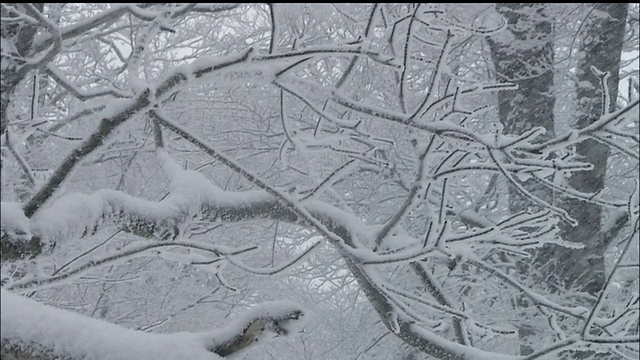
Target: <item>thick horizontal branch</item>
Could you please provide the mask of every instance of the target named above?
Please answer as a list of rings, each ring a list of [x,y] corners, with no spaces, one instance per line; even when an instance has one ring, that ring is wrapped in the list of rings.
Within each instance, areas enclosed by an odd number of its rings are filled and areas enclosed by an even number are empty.
[[[20,210],[3,205],[3,232],[2,237],[3,253],[10,250],[4,246],[23,246],[21,257],[38,254],[41,246],[55,242],[82,237],[94,233],[105,226],[115,226],[124,231],[146,238],[161,240],[175,239],[195,214],[207,221],[221,221],[232,222],[260,218],[273,218],[293,222],[297,221],[297,216],[283,206],[273,197],[262,191],[250,191],[238,193],[226,192],[211,184],[208,188],[199,187],[187,192],[174,191],[165,199],[158,202],[136,198],[122,192],[111,190],[101,190],[90,195],[78,194],[71,194],[64,196],[48,207],[43,209],[30,219],[21,214],[11,214]],[[9,225],[20,217],[25,217],[19,224]],[[3,254],[4,259],[10,254]]]
[[[192,333],[156,334],[124,328],[120,326],[41,304],[31,299],[14,294],[1,289],[0,294],[1,343],[3,355],[16,354],[29,355],[31,359],[93,359],[100,360],[115,359],[214,360],[234,353],[246,348],[260,339],[266,331],[280,335],[287,335],[291,330],[290,325],[303,316],[303,310],[298,306],[289,302],[273,302],[260,304],[247,311],[231,324],[208,332]]]
[[[213,184],[199,172],[181,170],[173,175],[170,195],[159,202],[137,198],[122,192],[113,190],[101,190],[88,195],[84,194],[68,194],[53,202],[50,206],[43,208],[31,218],[26,217],[19,206],[3,202],[2,221],[2,232],[3,258],[11,257],[4,248],[21,246],[20,257],[38,254],[45,244],[79,238],[94,233],[103,227],[114,226],[121,230],[146,238],[161,240],[176,239],[194,217],[211,222],[234,222],[253,219],[271,219],[295,223],[304,223],[303,218],[271,193],[261,190],[238,192],[225,191]],[[328,227],[343,227],[350,221],[356,221],[351,216],[332,206],[315,201],[306,201],[306,209]],[[165,162],[170,161],[165,153]]]

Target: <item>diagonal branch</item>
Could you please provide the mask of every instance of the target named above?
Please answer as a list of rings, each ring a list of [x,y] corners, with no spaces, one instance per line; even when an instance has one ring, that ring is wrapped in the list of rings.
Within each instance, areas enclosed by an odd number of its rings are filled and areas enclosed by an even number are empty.
[[[109,117],[103,118],[97,130],[92,134],[78,147],[71,152],[53,174],[50,178],[23,207],[25,215],[29,217],[33,216],[38,209],[50,198],[80,161],[102,145],[107,137],[117,128],[125,122],[150,104],[150,91],[147,89],[128,102],[121,110],[114,115]]]
[[[399,210],[395,212],[394,216],[388,221],[376,235],[374,252],[378,248],[389,233],[397,226],[407,213],[413,209],[419,200],[423,200],[421,194],[427,194],[432,183],[425,184],[424,180],[427,173],[426,160],[430,149],[434,142],[434,136],[431,136],[427,146],[422,147],[419,151],[418,157],[417,159],[418,167],[416,171],[414,182],[404,202]]]
[[[90,154],[103,145],[107,137],[111,135],[114,131],[137,114],[148,108],[154,100],[160,102],[179,87],[185,85],[191,77],[199,78],[205,75],[226,69],[250,59],[249,55],[253,52],[251,48],[242,54],[221,58],[205,59],[194,66],[189,67],[190,72],[185,73],[184,69],[180,68],[154,88],[144,90],[131,99],[123,102],[119,107],[113,106],[105,111],[112,115],[103,118],[98,127],[81,145],[72,151],[58,167],[51,177],[23,207],[25,215],[29,217],[33,216],[36,212],[54,193],[75,167]]]

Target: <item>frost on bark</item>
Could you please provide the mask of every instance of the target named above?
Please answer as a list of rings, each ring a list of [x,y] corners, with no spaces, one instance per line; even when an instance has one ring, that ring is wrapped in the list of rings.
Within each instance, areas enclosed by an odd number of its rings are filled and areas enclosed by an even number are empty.
[[[496,10],[507,19],[508,25],[504,31],[488,39],[497,80],[501,82],[510,82],[518,85],[518,90],[498,92],[498,101],[499,117],[506,133],[519,135],[535,127],[544,127],[547,133],[539,137],[538,141],[548,140],[554,136],[554,118],[553,113],[555,102],[553,91],[553,61],[554,57],[553,36],[553,21],[545,4],[510,3],[497,3]],[[515,214],[533,208],[540,209],[534,203],[522,195],[515,187],[509,185],[509,211]],[[523,183],[529,192],[552,204],[553,191],[531,178]],[[522,340],[532,334],[532,330],[522,326],[518,331]],[[531,354],[534,349],[523,344],[520,350],[522,354]],[[548,248],[541,252],[547,252]]]
[[[621,55],[628,8],[627,4],[600,3],[595,4],[583,27],[579,52],[579,62],[576,70],[578,102],[575,127],[581,129],[597,121],[603,114],[614,111],[617,97]],[[590,294],[597,294],[602,288],[605,280],[604,253],[610,239],[605,239],[605,231],[602,227],[602,206],[574,199],[562,198],[563,207],[580,223],[575,227],[565,226],[563,230],[563,239],[570,241],[579,241],[585,245],[585,249],[568,251],[559,248],[555,249],[554,259],[558,259],[556,274],[569,287],[575,287]],[[594,165],[593,170],[574,173],[569,180],[570,187],[582,192],[595,194],[603,190],[607,163],[609,155],[609,147],[593,139],[588,139],[576,145],[576,153]],[[610,101],[605,98],[599,72],[609,72],[609,77],[606,86]],[[608,101],[610,108],[602,110]]]
[[[504,128],[504,133],[519,135],[533,127],[544,127],[547,131],[545,135],[539,137],[538,141],[552,138],[554,133],[554,124],[553,111],[556,97],[552,94],[553,84],[553,22],[544,4],[510,3],[498,3],[495,9],[508,20],[508,27],[500,33],[489,38],[489,43],[497,81],[517,84],[519,89],[511,91],[502,91],[498,93],[498,104],[500,120]],[[513,188],[509,191],[511,212],[516,213],[524,210],[533,204]],[[551,193],[547,188],[531,180],[524,183],[531,192],[547,201],[551,199]]]

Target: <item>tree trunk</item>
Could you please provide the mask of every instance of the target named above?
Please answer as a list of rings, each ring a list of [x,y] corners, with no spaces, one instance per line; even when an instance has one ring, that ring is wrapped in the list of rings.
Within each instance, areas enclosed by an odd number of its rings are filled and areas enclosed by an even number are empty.
[[[502,91],[498,93],[498,104],[500,120],[504,128],[505,133],[518,135],[534,127],[544,127],[548,132],[538,140],[551,139],[554,133],[554,118],[553,113],[555,102],[553,92],[553,62],[554,58],[553,35],[553,21],[546,10],[546,6],[541,4],[513,3],[496,5],[496,10],[508,20],[508,29],[488,39],[497,80],[517,84],[519,89],[513,91]],[[511,212],[518,212],[534,206],[513,187],[509,193]],[[551,200],[552,192],[532,180],[525,183],[526,188],[534,194],[547,201]]]
[[[579,54],[580,58],[576,71],[578,104],[576,114],[576,128],[584,128],[597,120],[604,114],[615,110],[618,87],[621,55],[628,8],[626,3],[603,3],[595,4],[584,24]],[[585,249],[579,250],[556,249],[555,254],[557,261],[557,275],[569,287],[574,287],[593,295],[601,291],[605,280],[604,253],[610,239],[606,239],[601,224],[602,210],[601,206],[574,199],[561,199],[562,206],[580,223],[577,227],[563,226],[563,239],[570,241],[579,241],[585,245]],[[597,193],[603,189],[609,151],[609,147],[589,138],[576,146],[576,153],[594,165],[593,170],[574,173],[569,180],[570,186],[582,192]],[[606,85],[609,94],[610,104],[608,109],[602,110],[605,105],[604,90],[599,77],[592,71],[592,67],[610,74]]]
[[[498,104],[500,120],[504,128],[504,133],[518,135],[534,127],[543,127],[548,131],[538,141],[551,138],[554,133],[554,112],[555,99],[553,95],[553,61],[554,57],[553,36],[553,22],[544,4],[509,3],[499,4],[495,8],[509,22],[506,30],[488,39],[496,76],[498,81],[516,83],[519,89],[513,91],[503,91],[498,93]],[[509,186],[509,208],[513,214],[524,210],[538,208],[513,186]],[[551,204],[553,194],[549,189],[534,180],[529,180],[523,184],[528,191]],[[518,329],[521,343],[520,353],[526,355],[533,352],[533,348],[525,344],[527,338],[534,333],[531,328],[523,326]]]

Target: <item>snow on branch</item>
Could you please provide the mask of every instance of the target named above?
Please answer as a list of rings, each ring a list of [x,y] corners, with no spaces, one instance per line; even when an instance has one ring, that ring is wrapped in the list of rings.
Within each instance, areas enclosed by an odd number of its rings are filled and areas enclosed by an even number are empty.
[[[319,220],[295,199],[267,183],[257,175],[244,168],[239,164],[220,151],[209,145],[205,142],[182,128],[165,117],[157,111],[151,111],[150,114],[156,122],[176,133],[228,167],[252,183],[265,191],[276,199],[283,209],[295,215],[299,222],[306,223],[313,227],[329,241],[341,248],[346,249],[345,239],[335,234],[326,224]],[[334,218],[330,216],[330,222],[334,222]]]
[[[24,4],[25,8],[29,14],[38,20],[41,26],[45,27],[50,34],[53,41],[51,48],[46,53],[42,54],[35,58],[29,60],[29,64],[31,68],[39,68],[53,59],[59,52],[62,46],[62,37],[58,27],[47,17],[42,14],[36,7],[31,4]]]
[[[247,347],[253,343],[259,341],[263,333],[268,330],[277,335],[290,335],[300,323],[299,321],[304,315],[304,310],[294,303],[283,301],[262,303],[247,311],[238,319],[232,324],[221,330],[211,332],[203,336],[213,339],[207,348],[212,351],[221,356],[227,356]]]
[[[132,117],[150,104],[150,92],[148,89],[139,93],[134,98],[127,101],[119,107],[116,107],[118,111],[113,112],[111,116],[106,113],[97,129],[79,146],[69,153],[69,154],[57,168],[47,182],[40,187],[40,188],[23,207],[26,216],[31,217],[54,193],[77,165],[86,157],[102,145],[107,137],[117,128]],[[113,109],[108,109],[107,112],[115,111]]]
[[[497,167],[504,176],[521,194],[535,203],[540,205],[551,210],[560,216],[575,227],[578,224],[576,220],[571,217],[568,212],[563,209],[548,203],[544,200],[535,195],[529,191],[510,173],[508,171],[498,157],[498,153],[494,150],[489,150],[489,154],[492,160]]]
[[[202,59],[191,65],[178,68],[171,74],[157,84],[141,91],[132,98],[125,100],[106,109],[101,114],[103,118],[98,127],[83,143],[73,150],[69,154],[58,167],[49,179],[24,206],[24,210],[27,217],[33,216],[38,210],[54,193],[77,165],[86,157],[100,147],[113,132],[137,114],[144,111],[155,102],[162,101],[180,87],[186,85],[190,79],[196,79],[208,74],[224,70],[250,60],[250,54],[254,50],[250,49],[241,54],[224,57],[218,57]]]
[[[212,260],[207,257],[207,263],[211,263],[222,260],[226,257],[245,253],[257,249],[256,246],[236,249],[223,246],[212,245],[189,241],[162,241],[158,242],[151,242],[140,244],[136,244],[116,253],[98,258],[92,258],[86,261],[81,265],[58,274],[60,269],[56,270],[51,276],[43,276],[27,277],[14,282],[10,282],[5,285],[5,289],[10,290],[23,290],[33,291],[54,286],[59,286],[64,283],[77,278],[83,274],[99,266],[107,264],[122,263],[133,257],[139,256],[143,253],[149,250],[163,248],[186,248],[208,253]],[[191,255],[179,255],[168,253],[159,255],[168,260],[176,260],[187,264],[196,262]]]
[[[114,87],[102,89],[95,89],[87,90],[80,88],[67,79],[57,67],[50,63],[45,66],[47,75],[51,76],[58,84],[79,100],[83,101],[97,97],[108,96],[119,98],[129,98],[133,96],[133,93],[125,92]]]
[[[277,336],[290,334],[294,328],[293,324],[303,317],[304,310],[295,304],[287,301],[263,303],[247,311],[231,324],[207,332],[193,333],[156,334],[124,328],[117,325],[84,316],[65,310],[57,309],[0,289],[0,323],[2,351],[9,354],[13,353],[28,354],[43,359],[127,360],[181,360],[185,359],[198,360],[213,360],[236,353],[264,338],[266,333],[272,333]]]
[[[27,218],[19,205],[4,203],[0,218],[2,219],[2,247],[14,245],[31,246],[33,241],[41,247],[46,244],[82,237],[94,233],[105,226],[116,226],[121,230],[146,238],[164,241],[175,240],[196,216],[207,221],[240,221],[250,219],[268,218],[296,222],[304,222],[304,218],[272,194],[262,190],[238,192],[225,191],[213,184],[200,173],[182,169],[163,151],[159,149],[158,156],[171,182],[171,193],[159,202],[137,198],[119,191],[105,189],[89,194],[68,194],[53,202],[50,206],[43,208],[31,218]],[[342,223],[336,219],[351,219],[337,209],[322,207],[318,207],[316,202],[307,201],[308,210],[304,210],[308,217],[315,219],[308,211],[322,218],[331,227],[340,227]],[[25,248],[22,255],[38,253],[32,249]],[[315,245],[305,251],[300,257],[315,247]],[[263,269],[256,272],[274,271]],[[281,270],[292,264],[288,263]]]
[[[211,221],[218,219],[236,221],[246,218],[264,216],[277,206],[272,197],[261,191],[249,191],[241,193],[226,192],[214,185],[198,172],[181,170],[177,165],[173,164],[166,154],[160,153],[159,157],[163,162],[171,180],[171,192],[168,197],[159,202],[140,199],[119,191],[105,189],[89,194],[67,194],[41,210],[29,219],[21,209],[3,204],[2,219],[3,244],[5,235],[8,241],[23,241],[31,236],[45,243],[50,243],[70,238],[78,238],[95,232],[101,227],[113,224],[122,230],[146,238],[162,240],[175,239],[196,213]],[[275,210],[274,216],[288,217]]]
[[[428,193],[431,183],[424,180],[427,174],[426,158],[434,142],[434,136],[430,137],[430,138],[427,146],[419,146],[417,159],[418,167],[416,171],[414,182],[404,202],[399,210],[395,212],[394,216],[382,227],[376,236],[374,252],[376,251],[388,234],[392,232],[405,215],[415,207],[417,202],[421,199],[420,193]]]
[[[290,66],[285,59],[308,61],[315,56],[324,56],[334,54],[357,54],[364,55],[388,65],[393,59],[368,50],[361,43],[325,47],[313,47],[276,55],[256,55],[254,49],[250,48],[239,54],[222,57],[203,57],[188,65],[181,66],[154,85],[146,88],[141,86],[138,93],[132,98],[126,100],[113,108],[106,109],[101,113],[104,117],[97,128],[85,141],[72,151],[58,167],[50,178],[25,205],[24,209],[27,217],[31,217],[54,193],[77,165],[85,158],[99,148],[112,133],[137,114],[146,110],[149,106],[167,99],[170,95],[183,86],[193,85],[193,81],[215,73],[232,70],[247,71],[247,64],[254,64],[263,75],[276,74],[281,74],[283,70],[277,68],[282,65],[286,70]],[[65,84],[68,90],[82,98],[111,94],[121,96],[125,94],[118,92],[107,91],[109,90],[87,93],[66,82],[62,76],[56,76],[55,68],[49,68],[50,73],[61,83]],[[278,64],[272,69],[265,65],[271,63]],[[117,11],[113,11],[112,16],[121,15]],[[131,7],[125,8],[131,12]],[[105,14],[105,19],[111,17]]]
[[[227,257],[227,261],[237,267],[249,273],[256,275],[273,275],[283,271],[298,262],[313,250],[318,247],[321,243],[320,241],[316,241],[310,246],[292,259],[285,263],[279,266],[271,268],[258,268],[252,267],[240,262],[232,257],[231,256]]]
[[[519,149],[547,153],[551,151],[566,147],[573,144],[578,143],[601,131],[605,132],[609,129],[622,133],[627,133],[624,131],[616,131],[617,125],[625,120],[637,121],[640,110],[640,100],[636,99],[624,108],[612,113],[603,116],[597,121],[579,130],[575,130],[567,132],[543,143],[539,144],[522,144]],[[632,154],[638,160],[637,150],[629,149],[628,153]]]
[[[79,20],[70,25],[59,28],[60,35],[63,40],[73,39],[87,33],[91,30],[106,24],[110,24],[115,22],[125,14],[130,13],[134,14],[135,11],[134,6],[125,4],[121,5],[118,4],[91,17]],[[171,14],[172,19],[184,15],[190,12],[205,13],[213,13],[231,10],[237,8],[240,4],[197,4],[193,6],[186,5],[178,8]],[[42,34],[37,37],[34,42],[34,48],[38,53],[52,44],[56,39],[50,34]],[[155,11],[151,16],[151,19],[155,19],[155,17],[164,13],[167,9],[167,6],[159,11]],[[140,10],[137,13],[155,4],[147,3],[135,7]]]

